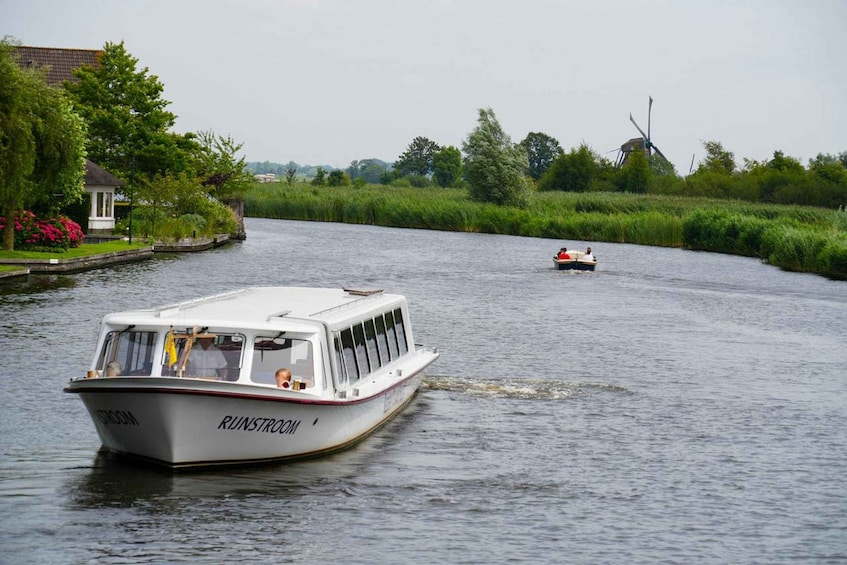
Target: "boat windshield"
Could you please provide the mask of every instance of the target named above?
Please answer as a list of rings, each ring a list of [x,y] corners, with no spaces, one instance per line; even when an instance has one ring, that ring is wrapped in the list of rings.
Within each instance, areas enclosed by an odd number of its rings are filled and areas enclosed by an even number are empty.
[[[206,328],[201,332],[190,332],[182,333],[170,332],[166,338],[162,361],[162,375],[216,380],[237,381],[240,374],[244,336],[240,334],[234,334],[210,331]]]
[[[108,377],[125,376],[150,376],[155,363],[161,364],[161,376],[179,376],[234,381],[238,380],[241,366],[244,337],[239,334],[205,333],[177,333],[170,331],[165,332],[165,345],[163,350],[159,340],[160,331],[139,330],[129,327],[123,330],[110,331],[106,335],[97,360],[96,375]]]
[[[313,359],[313,349],[312,344],[309,340],[284,337],[258,336],[254,339],[252,366],[250,378],[252,382],[260,384],[277,385],[275,375],[278,369],[287,368],[291,373],[291,383],[302,383],[305,388],[311,387],[315,385]]]
[[[155,331],[127,329],[109,332],[106,336],[99,354],[96,369],[104,376],[150,376],[155,356],[154,348],[158,335]]]

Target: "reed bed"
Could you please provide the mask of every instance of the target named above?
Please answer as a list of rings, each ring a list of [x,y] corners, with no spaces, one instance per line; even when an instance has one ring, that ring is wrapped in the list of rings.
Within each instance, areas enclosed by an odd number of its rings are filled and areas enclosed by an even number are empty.
[[[676,196],[611,193],[578,193],[544,192],[532,194],[525,209],[473,202],[463,189],[393,187],[369,185],[361,188],[341,187],[317,187],[305,184],[293,185],[257,184],[244,195],[246,215],[254,217],[339,222],[410,228],[486,233],[570,240],[597,241],[686,248],[754,257],[788,270],[815,273],[836,279],[847,280],[847,213],[827,209]]]

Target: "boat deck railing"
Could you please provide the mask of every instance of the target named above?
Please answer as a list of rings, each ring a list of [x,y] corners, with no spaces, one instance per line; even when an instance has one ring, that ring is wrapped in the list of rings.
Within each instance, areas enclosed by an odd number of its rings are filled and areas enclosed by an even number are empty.
[[[248,292],[251,288],[243,288],[239,289],[204,297],[198,298],[177,303],[156,308],[153,311],[157,317],[161,317],[162,314],[208,302],[211,302],[243,293]]]

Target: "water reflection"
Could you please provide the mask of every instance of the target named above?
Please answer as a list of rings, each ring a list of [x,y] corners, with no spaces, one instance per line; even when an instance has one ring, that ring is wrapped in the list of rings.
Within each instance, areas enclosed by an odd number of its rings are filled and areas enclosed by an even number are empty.
[[[20,295],[34,295],[55,290],[72,288],[76,286],[77,282],[75,278],[70,276],[54,274],[47,275],[35,274],[31,274],[26,276],[15,277],[0,281],[0,297]]]

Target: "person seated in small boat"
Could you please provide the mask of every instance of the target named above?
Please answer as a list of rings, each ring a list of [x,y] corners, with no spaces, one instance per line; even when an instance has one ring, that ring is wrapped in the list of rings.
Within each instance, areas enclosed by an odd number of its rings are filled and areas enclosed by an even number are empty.
[[[571,259],[571,257],[567,252],[567,251],[566,247],[562,247],[559,252],[556,258],[560,260]]]
[[[581,260],[584,261],[595,261],[595,259],[592,253],[591,247],[587,247],[586,253],[582,256]]]
[[[223,353],[214,343],[214,337],[210,336],[201,336],[196,339],[196,343],[190,351],[188,359],[186,376],[193,377],[218,378],[222,378],[226,375],[227,367],[227,362]]]
[[[116,361],[110,361],[106,366],[105,377],[115,377],[120,375],[122,368],[120,364]]]
[[[292,375],[290,370],[287,368],[279,368],[275,374],[276,384],[278,388],[290,388]]]

